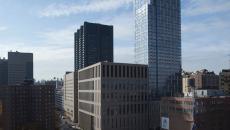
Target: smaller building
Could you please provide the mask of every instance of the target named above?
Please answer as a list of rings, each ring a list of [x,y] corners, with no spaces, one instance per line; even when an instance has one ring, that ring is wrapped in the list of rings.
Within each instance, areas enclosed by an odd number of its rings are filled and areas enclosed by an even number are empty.
[[[31,82],[34,78],[33,77],[33,53],[25,53],[19,52],[15,51],[17,52],[8,52],[8,85],[18,85],[22,83],[26,80],[31,80]]]
[[[195,90],[194,97],[212,97],[221,96],[225,96],[224,91],[220,90],[214,90],[210,89],[208,90]]]
[[[149,94],[148,87],[148,78],[147,65],[130,64],[120,63],[100,62],[82,69],[78,71],[79,81],[78,85],[79,91],[79,123],[80,127],[84,130],[148,130],[148,98]]]
[[[224,94],[230,95],[230,69],[224,69],[226,70],[222,70],[222,73],[221,71],[219,75],[220,77],[220,89],[224,91],[226,93]]]
[[[161,99],[161,130],[229,130],[230,126],[229,119],[230,121],[230,97],[195,97],[197,98],[189,97],[166,97]]]
[[[195,88],[198,89],[219,89],[219,76],[217,75],[213,72],[209,72],[208,70],[204,69],[205,70],[198,71],[194,74],[195,84]]]
[[[54,90],[55,86],[43,85],[32,85],[22,84],[24,85],[8,86],[0,86],[0,129],[7,130],[21,130],[26,129],[41,130],[54,130],[55,122],[55,112],[54,105],[55,107]]]
[[[61,87],[57,87],[55,90],[55,108],[62,113],[63,111],[64,113],[64,92],[63,87],[59,86]]]
[[[4,58],[2,59],[0,56],[0,85],[7,85],[8,83],[8,60]]]
[[[78,122],[78,77],[77,72],[66,72],[65,76],[64,77],[64,89],[63,87],[64,91],[64,112],[67,117],[73,122]]]
[[[193,90],[195,89],[195,81],[193,75],[193,73],[185,72],[183,72],[182,77],[182,89],[184,96],[188,96],[192,91]]]
[[[3,115],[4,114],[3,111],[3,100],[1,96],[1,93],[0,96],[0,130],[4,130],[5,126],[5,119],[6,121],[5,117],[7,116]]]

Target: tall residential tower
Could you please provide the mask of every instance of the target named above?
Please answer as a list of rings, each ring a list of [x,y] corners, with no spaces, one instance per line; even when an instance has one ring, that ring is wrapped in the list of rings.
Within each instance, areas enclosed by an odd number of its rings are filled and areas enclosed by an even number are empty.
[[[145,64],[149,64],[149,85],[152,95],[157,97],[173,95],[181,91],[180,80],[181,82],[181,19],[181,5],[180,0],[134,0],[135,8],[135,59],[136,63]]]
[[[75,60],[75,71],[79,70],[80,69],[96,63],[102,61],[106,61],[113,62],[113,26],[104,25],[100,24],[85,22],[83,26],[80,27],[75,34]]]

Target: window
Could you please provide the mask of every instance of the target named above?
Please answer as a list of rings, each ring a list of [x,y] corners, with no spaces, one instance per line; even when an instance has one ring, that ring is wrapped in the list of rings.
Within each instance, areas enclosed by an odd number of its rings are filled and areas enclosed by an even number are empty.
[[[119,77],[121,77],[121,66],[119,66]]]
[[[123,66],[123,77],[125,77],[125,66]]]
[[[117,77],[117,66],[115,66],[115,77]]]
[[[145,78],[147,78],[147,68],[145,68]]]
[[[102,69],[103,77],[105,77],[105,66],[103,65]]]
[[[131,78],[133,78],[133,67],[130,68],[131,70],[130,69],[131,73],[130,72],[131,76],[130,74]]]
[[[144,76],[144,68],[142,66],[141,71],[141,78],[145,77]]]
[[[134,78],[136,78],[136,67],[134,67]]]
[[[129,79],[129,66],[127,66],[127,76]]]
[[[136,77],[140,78],[140,68],[138,66],[138,76]]]
[[[107,77],[109,77],[109,66],[107,66]]]
[[[111,77],[113,77],[113,66],[111,66]]]

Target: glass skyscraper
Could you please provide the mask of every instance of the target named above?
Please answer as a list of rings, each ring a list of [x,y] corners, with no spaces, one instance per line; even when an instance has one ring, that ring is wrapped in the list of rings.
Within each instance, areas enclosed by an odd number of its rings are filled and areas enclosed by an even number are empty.
[[[180,83],[181,79],[181,33],[181,7],[180,0],[134,0],[135,16],[135,59],[136,63],[145,64],[149,64],[149,87],[152,95],[157,97],[173,95],[181,91],[181,87]]]

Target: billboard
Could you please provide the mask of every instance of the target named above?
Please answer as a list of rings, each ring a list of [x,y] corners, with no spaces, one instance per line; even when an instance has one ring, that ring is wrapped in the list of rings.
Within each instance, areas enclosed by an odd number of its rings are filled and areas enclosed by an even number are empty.
[[[161,127],[162,129],[169,130],[169,118],[167,117],[161,117]]]

